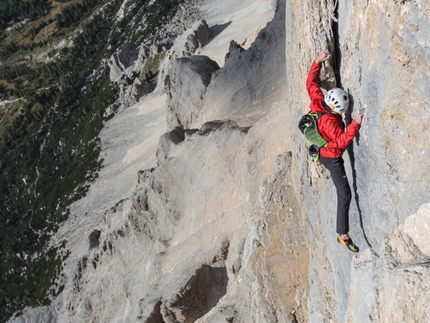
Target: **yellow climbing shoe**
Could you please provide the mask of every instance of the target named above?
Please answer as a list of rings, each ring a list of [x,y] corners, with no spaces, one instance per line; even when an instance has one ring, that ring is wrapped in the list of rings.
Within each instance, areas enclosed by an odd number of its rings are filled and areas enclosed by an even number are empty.
[[[359,248],[352,242],[351,238],[344,240],[340,235],[337,237],[337,241],[341,244],[347,247],[350,251],[355,252],[359,252]]]

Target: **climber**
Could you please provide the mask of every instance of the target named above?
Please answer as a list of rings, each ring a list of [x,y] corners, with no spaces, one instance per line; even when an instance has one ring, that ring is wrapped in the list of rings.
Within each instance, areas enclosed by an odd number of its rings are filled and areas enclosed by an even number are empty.
[[[355,245],[349,235],[349,209],[352,196],[345,170],[342,154],[351,142],[360,129],[362,120],[365,110],[361,108],[357,110],[351,123],[345,128],[342,118],[342,114],[348,109],[349,103],[349,97],[341,88],[335,88],[330,90],[324,95],[317,82],[321,63],[329,59],[331,55],[327,49],[322,51],[315,59],[311,66],[309,74],[306,83],[307,90],[311,100],[310,108],[314,113],[325,112],[318,120],[318,128],[322,136],[328,141],[328,146],[320,148],[320,162],[329,170],[337,192],[337,221],[336,230],[338,234],[337,241],[353,252],[358,252],[359,248]]]

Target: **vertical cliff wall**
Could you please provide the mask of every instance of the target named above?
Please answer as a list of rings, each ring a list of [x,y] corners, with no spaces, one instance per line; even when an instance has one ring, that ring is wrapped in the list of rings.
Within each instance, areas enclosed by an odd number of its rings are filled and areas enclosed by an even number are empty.
[[[429,314],[425,304],[429,294],[427,285],[429,279],[428,256],[421,243],[427,235],[428,216],[422,215],[412,230],[424,229],[418,235],[405,235],[405,220],[420,209],[423,215],[429,206],[420,206],[428,202],[430,190],[428,180],[429,133],[426,129],[430,118],[429,99],[429,4],[425,1],[393,1],[339,2],[338,8],[334,8],[335,1],[287,1],[286,33],[287,83],[289,102],[289,119],[294,126],[307,108],[308,100],[304,82],[310,63],[320,49],[328,47],[335,56],[331,64],[325,64],[327,71],[323,70],[322,80],[333,78],[351,94],[353,110],[364,106],[367,110],[360,133],[344,156],[348,176],[353,194],[352,208],[350,213],[351,235],[362,249],[358,256],[346,253],[335,242],[336,195],[331,180],[321,168],[310,165],[304,152],[299,132],[292,126],[288,135],[293,155],[295,181],[307,212],[311,259],[310,268],[309,318],[311,322],[416,322],[428,320]],[[330,21],[330,14],[335,11],[339,22]]]

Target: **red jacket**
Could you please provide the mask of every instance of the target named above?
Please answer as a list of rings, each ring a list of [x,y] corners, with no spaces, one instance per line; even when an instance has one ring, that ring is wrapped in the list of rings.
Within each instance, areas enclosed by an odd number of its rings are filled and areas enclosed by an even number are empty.
[[[327,158],[335,158],[340,157],[358,132],[361,125],[354,120],[351,123],[345,130],[341,114],[333,114],[331,113],[323,107],[322,102],[324,100],[324,96],[317,82],[317,78],[320,70],[320,65],[313,62],[306,82],[307,90],[311,100],[310,108],[314,113],[323,112],[327,113],[318,119],[318,128],[322,136],[329,142],[327,146],[320,149],[320,154]]]

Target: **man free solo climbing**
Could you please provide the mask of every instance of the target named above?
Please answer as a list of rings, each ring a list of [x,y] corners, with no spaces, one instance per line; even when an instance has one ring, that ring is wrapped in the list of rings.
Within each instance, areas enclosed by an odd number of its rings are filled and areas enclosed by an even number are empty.
[[[336,230],[338,234],[337,241],[353,252],[358,252],[359,248],[354,244],[349,236],[349,209],[352,196],[345,170],[342,154],[351,142],[360,129],[362,120],[365,110],[361,108],[357,110],[351,123],[345,128],[342,118],[342,114],[348,109],[349,103],[349,97],[341,88],[335,88],[330,90],[324,95],[317,82],[317,78],[320,70],[320,64],[330,58],[330,54],[328,50],[323,50],[315,59],[311,66],[309,74],[306,83],[307,90],[311,100],[310,109],[316,113],[322,112],[325,114],[318,118],[318,129],[323,138],[328,141],[328,146],[320,148],[320,162],[329,170],[337,192],[337,221]]]

